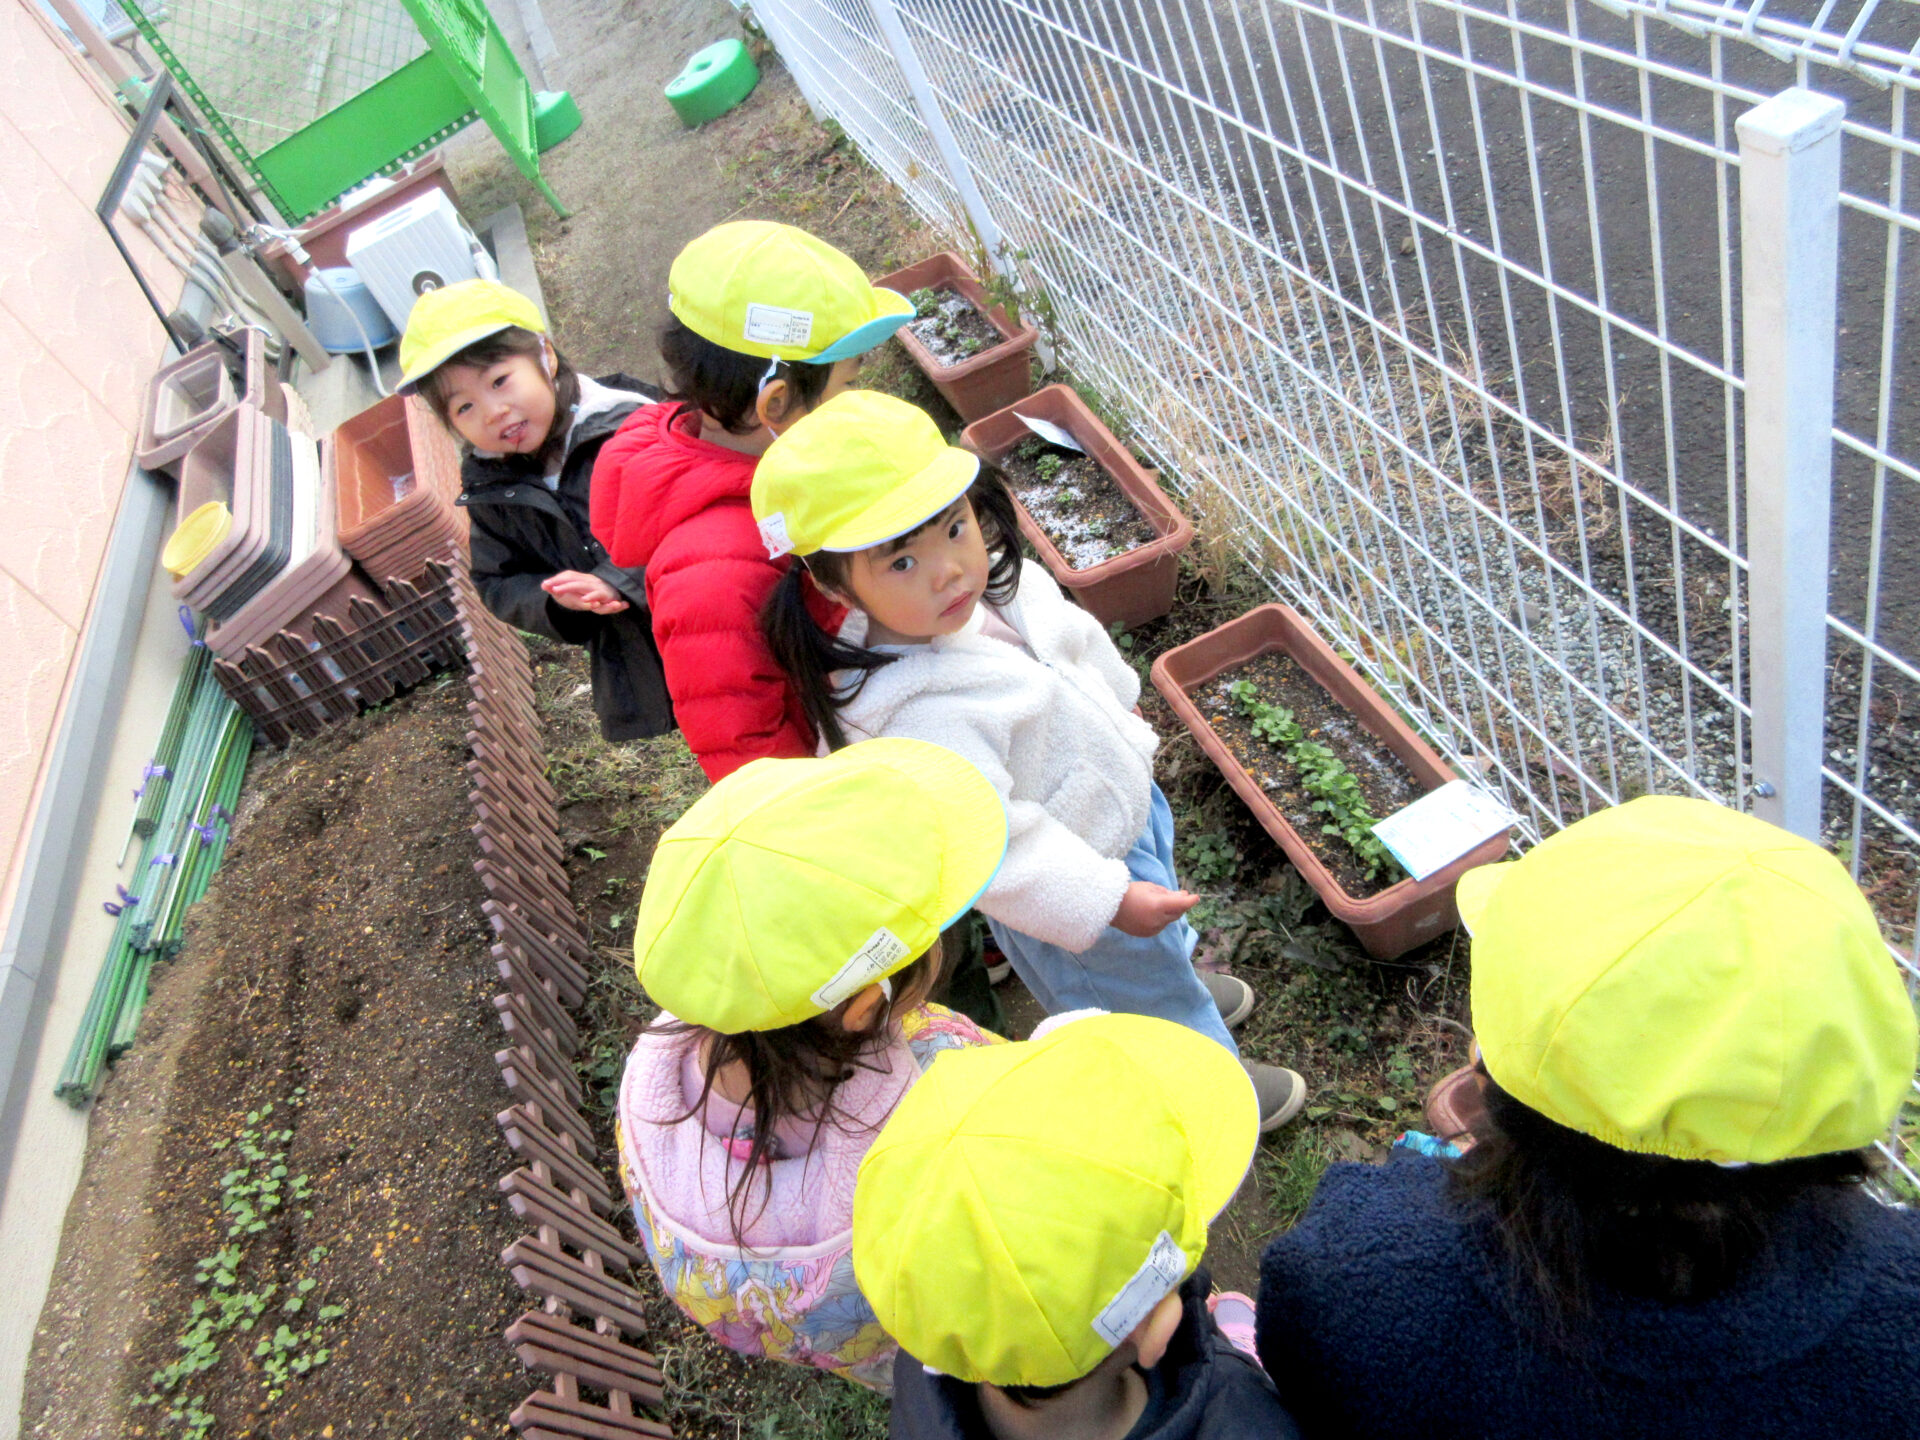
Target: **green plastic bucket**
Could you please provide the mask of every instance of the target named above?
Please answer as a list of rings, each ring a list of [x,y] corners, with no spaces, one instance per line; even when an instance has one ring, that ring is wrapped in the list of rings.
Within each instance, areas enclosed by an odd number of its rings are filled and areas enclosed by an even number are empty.
[[[692,128],[721,116],[744,100],[757,84],[759,73],[743,42],[736,37],[706,46],[693,56],[682,71],[665,88],[665,96],[685,126]]]

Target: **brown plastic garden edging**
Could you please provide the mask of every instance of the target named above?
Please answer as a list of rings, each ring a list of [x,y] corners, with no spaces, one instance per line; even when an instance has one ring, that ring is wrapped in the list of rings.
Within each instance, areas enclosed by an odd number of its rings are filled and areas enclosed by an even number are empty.
[[[1428,792],[1457,778],[1445,761],[1291,607],[1269,603],[1161,655],[1151,669],[1153,683],[1223,775],[1337,919],[1347,925],[1373,957],[1388,960],[1456,926],[1455,882],[1466,870],[1502,859],[1509,843],[1505,835],[1494,837],[1423,881],[1405,879],[1365,900],[1347,894],[1204,718],[1190,695],[1215,678],[1264,654],[1279,652],[1293,659],[1372,736],[1393,752]]]
[[[904,327],[895,333],[908,355],[965,422],[977,421],[1029,394],[1032,389],[1030,355],[1038,335],[1033,325],[1015,325],[1001,308],[991,303],[982,285],[959,255],[945,251],[874,280],[874,285],[908,295],[921,288],[949,289],[971,302],[1004,338],[1002,342],[954,365],[943,365]]]
[[[625,1202],[604,1176],[593,1128],[580,1112],[583,1089],[572,1062],[581,1035],[567,1008],[584,998],[592,946],[571,900],[559,831],[557,797],[548,781],[529,658],[516,632],[485,610],[467,571],[435,562],[428,572],[448,587],[468,661],[473,830],[480,856],[474,866],[490,896],[481,907],[498,940],[491,951],[507,989],[493,1000],[509,1045],[494,1056],[512,1104],[496,1116],[504,1141],[520,1163],[498,1186],[514,1214],[531,1228],[499,1257],[515,1281],[539,1305],[513,1321],[504,1339],[526,1366],[550,1378],[552,1389],[531,1392],[509,1418],[517,1429],[540,1440],[657,1440],[672,1436],[668,1426],[639,1412],[662,1407],[664,1379],[655,1356],[629,1343],[646,1332],[645,1301],[631,1277],[645,1266],[645,1251],[611,1224]]]
[[[995,464],[1033,432],[1020,421],[1022,415],[1048,421],[1068,431],[1106,472],[1159,538],[1085,569],[1073,568],[1016,497],[1015,502],[1020,528],[1052,574],[1102,625],[1131,628],[1164,615],[1172,608],[1178,577],[1178,556],[1193,541],[1193,527],[1145,469],[1069,386],[1055,383],[965,428],[960,443]]]

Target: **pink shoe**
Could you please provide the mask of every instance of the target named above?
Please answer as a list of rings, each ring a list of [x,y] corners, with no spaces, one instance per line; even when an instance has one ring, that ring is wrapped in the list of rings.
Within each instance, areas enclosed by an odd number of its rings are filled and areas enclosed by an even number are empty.
[[[1252,1298],[1241,1292],[1215,1292],[1208,1297],[1207,1307],[1218,1329],[1232,1345],[1250,1358],[1258,1359],[1255,1346],[1255,1304]]]

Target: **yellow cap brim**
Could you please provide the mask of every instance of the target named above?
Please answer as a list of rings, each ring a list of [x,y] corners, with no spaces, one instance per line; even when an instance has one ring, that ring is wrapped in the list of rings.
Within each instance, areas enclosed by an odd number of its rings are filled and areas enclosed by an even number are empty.
[[[1471,936],[1477,931],[1494,892],[1505,878],[1514,861],[1504,861],[1477,867],[1462,874],[1456,883],[1455,898],[1461,920]]]
[[[475,343],[514,326],[512,321],[495,321],[470,327],[442,340],[419,355],[411,357],[411,363],[403,375],[395,392],[404,395],[414,393],[418,383],[451,358]]]
[[[947,445],[930,464],[904,484],[894,487],[863,512],[845,521],[821,541],[820,550],[850,552],[866,549],[909,532],[937,515],[968,490],[978,473],[980,462],[978,455]]]

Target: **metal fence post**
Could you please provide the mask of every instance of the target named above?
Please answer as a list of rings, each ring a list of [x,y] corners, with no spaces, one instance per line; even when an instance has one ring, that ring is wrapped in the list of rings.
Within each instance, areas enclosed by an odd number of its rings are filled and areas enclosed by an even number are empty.
[[[1821,817],[1835,345],[1841,101],[1795,86],[1739,117],[1746,500],[1749,573],[1749,629],[1753,814],[1818,841]]]
[[[918,56],[905,31],[894,0],[868,0],[882,39],[900,67],[911,95],[948,174],[995,270],[1010,279],[1015,279],[1002,254],[1002,236],[974,180],[973,171],[960,150]]]

